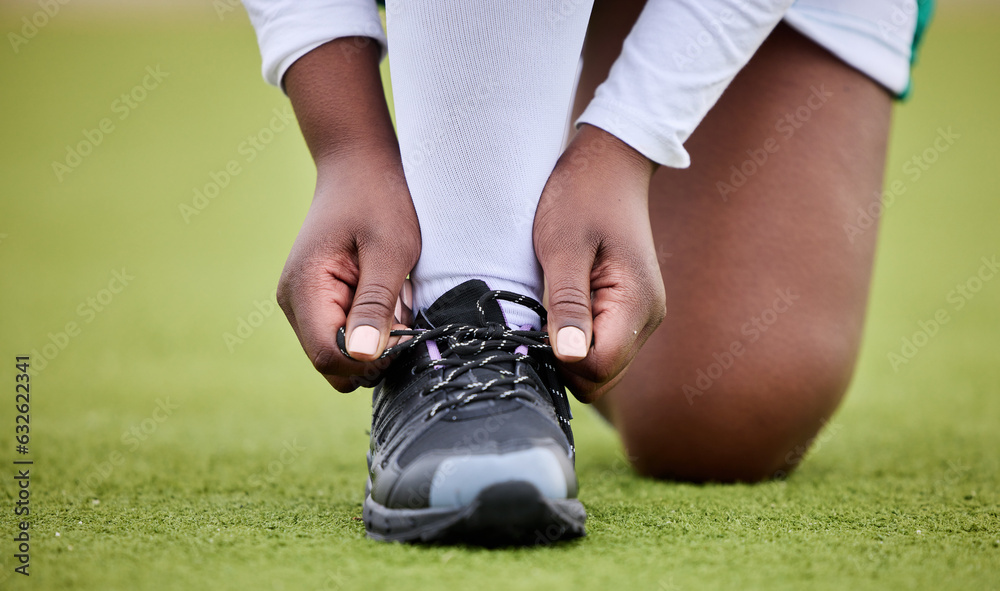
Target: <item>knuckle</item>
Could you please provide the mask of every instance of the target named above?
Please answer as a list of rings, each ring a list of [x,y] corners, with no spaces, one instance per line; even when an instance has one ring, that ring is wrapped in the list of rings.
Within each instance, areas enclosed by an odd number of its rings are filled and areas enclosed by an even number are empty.
[[[282,277],[279,281],[276,293],[276,300],[279,306],[286,315],[290,316],[293,310],[291,302],[291,289],[289,285],[289,282],[283,274]]]
[[[395,304],[399,294],[381,282],[376,281],[368,284],[356,294],[351,306],[351,312],[354,317],[381,318],[395,313]]]
[[[279,278],[276,293],[276,298],[277,302],[283,311],[287,314],[293,313],[294,305],[294,301],[295,297],[303,288],[306,278],[306,274],[303,270],[303,264],[293,252],[287,260]]]
[[[598,365],[597,366],[591,367],[587,373],[587,378],[597,385],[602,385],[611,381],[618,373],[612,368],[606,366]]]
[[[654,329],[660,325],[666,317],[667,313],[666,298],[663,288],[654,291],[648,302],[648,319],[647,323],[650,328]]]
[[[582,374],[568,374],[563,376],[567,386],[576,398],[584,403],[591,403],[601,396],[608,389],[607,384],[593,380],[593,376]]]
[[[661,284],[655,304],[653,318],[653,327],[659,326],[666,318],[668,312],[665,294]]]
[[[633,286],[627,297],[630,306],[645,317],[645,324],[651,328],[657,327],[665,319],[667,311],[666,302],[666,293],[661,275],[657,272],[639,275],[643,280],[630,282]]]
[[[551,303],[552,311],[559,315],[577,319],[590,318],[591,297],[589,291],[576,285],[568,284],[554,284],[551,289],[549,298]]]
[[[342,363],[340,355],[332,349],[323,347],[311,356],[311,360],[314,367],[319,373],[326,375],[336,375],[340,373]]]
[[[667,315],[667,309],[665,301],[660,303],[654,308],[653,315],[650,320],[650,326],[655,329],[657,327],[664,321]]]
[[[335,388],[342,393],[349,393],[364,387],[370,387],[370,384],[361,379],[352,376],[351,378],[343,378],[339,380],[339,385],[335,385]]]
[[[573,372],[580,378],[591,384],[593,391],[610,383],[614,383],[621,373],[624,367],[624,360],[618,356],[605,353],[595,352],[573,367]]]
[[[338,392],[345,393],[350,393],[360,387],[366,386],[353,377],[348,378],[337,376],[325,376],[327,380]]]

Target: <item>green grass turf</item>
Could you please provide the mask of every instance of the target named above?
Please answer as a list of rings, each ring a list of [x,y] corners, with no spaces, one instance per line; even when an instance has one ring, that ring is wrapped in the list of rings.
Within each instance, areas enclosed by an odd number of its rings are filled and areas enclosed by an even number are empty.
[[[613,433],[584,408],[577,408],[581,497],[590,513],[587,539],[555,547],[492,551],[378,544],[365,539],[360,515],[369,402],[367,394],[338,395],[314,374],[280,313],[273,313],[230,353],[223,337],[272,295],[276,279],[311,195],[313,171],[296,128],[285,129],[249,164],[238,145],[264,127],[286,99],[260,81],[253,33],[239,13],[219,22],[209,8],[198,20],[80,22],[71,4],[17,54],[0,47],[2,134],[0,225],[0,409],[0,470],[4,500],[0,517],[0,589],[329,589],[384,588],[541,589],[997,589],[1000,584],[999,462],[1000,279],[989,282],[958,312],[947,293],[976,272],[981,257],[1000,254],[1000,201],[997,188],[1000,18],[947,14],[931,29],[917,74],[913,101],[897,108],[888,177],[907,186],[886,213],[863,355],[850,395],[799,472],[787,481],[751,486],[697,486],[641,480],[627,469]],[[32,381],[31,578],[13,574],[13,356],[43,347],[72,320],[81,330]],[[146,67],[158,65],[170,75],[61,183],[50,166],[104,117],[118,117],[112,101],[141,81]],[[886,355],[942,307],[952,318],[910,362],[893,372]],[[177,209],[232,158],[242,170],[199,215],[186,224]],[[932,145],[937,128],[950,126],[962,137],[916,181],[903,171],[905,161]],[[135,278],[98,313],[79,314],[122,267]],[[144,421],[150,433],[142,442],[125,435]],[[0,31],[11,31],[22,13],[6,13]],[[158,399],[176,406],[168,416],[156,412]]]

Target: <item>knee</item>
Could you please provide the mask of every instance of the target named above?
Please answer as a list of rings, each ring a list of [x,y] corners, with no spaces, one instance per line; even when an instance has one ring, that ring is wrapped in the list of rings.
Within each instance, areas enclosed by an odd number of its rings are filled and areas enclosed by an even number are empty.
[[[836,343],[812,341],[784,347],[783,351],[741,360],[723,373],[703,390],[694,390],[690,380],[666,380],[657,388],[647,390],[644,396],[636,392],[613,400],[615,422],[622,436],[628,454],[637,470],[646,476],[689,481],[756,481],[784,477],[798,466],[837,406],[848,386],[855,359],[855,347]],[[677,371],[678,376],[696,374],[697,368]]]

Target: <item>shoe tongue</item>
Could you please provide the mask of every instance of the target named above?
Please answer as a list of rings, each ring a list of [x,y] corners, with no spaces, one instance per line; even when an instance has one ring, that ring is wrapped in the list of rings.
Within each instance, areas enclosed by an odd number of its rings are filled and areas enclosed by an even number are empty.
[[[481,296],[491,290],[486,283],[480,280],[469,280],[453,288],[438,298],[432,305],[422,312],[422,316],[434,327],[455,323],[469,324],[475,326],[480,326],[480,322],[477,303]],[[505,324],[506,320],[497,301],[492,298],[483,303],[483,308],[487,322]]]

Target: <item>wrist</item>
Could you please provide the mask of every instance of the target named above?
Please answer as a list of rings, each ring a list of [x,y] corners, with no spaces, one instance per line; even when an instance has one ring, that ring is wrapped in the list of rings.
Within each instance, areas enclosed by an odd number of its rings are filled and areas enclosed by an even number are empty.
[[[372,176],[392,175],[404,178],[401,158],[398,145],[393,137],[391,141],[379,141],[372,137],[362,138],[348,136],[340,138],[334,149],[317,153],[314,157],[318,178],[365,174]]]
[[[567,153],[572,155],[579,154],[594,155],[593,160],[614,172],[633,175],[648,182],[657,167],[656,163],[651,160],[616,136],[600,128],[583,123],[567,149]]]

